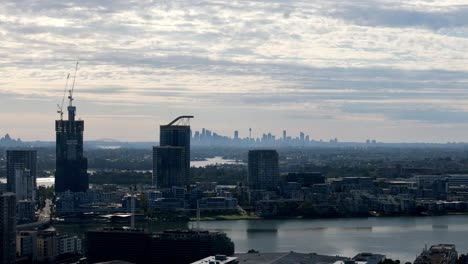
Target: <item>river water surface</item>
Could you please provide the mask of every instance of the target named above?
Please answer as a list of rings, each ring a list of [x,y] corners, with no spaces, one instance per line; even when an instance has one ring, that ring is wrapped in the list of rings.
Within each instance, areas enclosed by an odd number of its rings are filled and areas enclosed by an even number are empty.
[[[207,221],[199,223],[202,229],[225,232],[235,242],[236,252],[245,252],[252,248],[264,252],[286,252],[293,251],[307,253],[315,253],[331,255],[339,255],[351,257],[360,252],[369,252],[385,254],[390,258],[399,259],[403,261],[414,261],[416,255],[420,253],[426,244],[452,243],[457,245],[459,254],[468,252],[468,216],[412,217],[340,219],[314,220],[248,220],[226,221]],[[191,222],[189,223],[161,223],[145,224],[141,226],[153,231],[157,231],[167,229],[195,227],[197,223]],[[88,229],[97,227],[98,225],[82,224],[84,225],[56,225],[57,230],[65,232],[83,232]]]

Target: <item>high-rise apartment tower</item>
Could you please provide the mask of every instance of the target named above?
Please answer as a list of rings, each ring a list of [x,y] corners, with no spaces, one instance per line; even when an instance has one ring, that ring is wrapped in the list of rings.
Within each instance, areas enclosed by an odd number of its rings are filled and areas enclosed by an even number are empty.
[[[182,175],[182,184],[185,185],[190,184],[190,133],[191,133],[189,121],[194,116],[180,116],[167,125],[160,126],[160,146],[163,147],[171,146],[174,147],[183,147],[183,154]]]
[[[14,193],[8,192],[0,192],[0,263],[9,264],[15,262],[16,254],[16,198]]]
[[[36,193],[37,159],[37,152],[34,150],[7,150],[7,190],[16,194],[17,200],[27,200],[34,201]]]
[[[248,181],[250,189],[265,190],[274,190],[278,187],[279,179],[279,158],[278,154],[276,150],[250,150],[248,154]]]

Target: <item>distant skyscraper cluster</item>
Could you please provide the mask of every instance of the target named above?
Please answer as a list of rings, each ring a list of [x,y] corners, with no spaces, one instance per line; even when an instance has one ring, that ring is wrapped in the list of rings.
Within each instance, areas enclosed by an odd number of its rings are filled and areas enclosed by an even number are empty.
[[[196,146],[224,145],[229,146],[262,147],[262,146],[267,147],[307,146],[325,143],[321,140],[317,141],[312,139],[302,131],[297,137],[288,136],[286,130],[283,130],[282,137],[278,137],[271,133],[263,133],[261,137],[256,138],[252,136],[252,131],[250,128],[247,132],[249,136],[241,138],[239,130],[235,130],[232,137],[224,136],[210,130],[203,128],[201,131],[194,131],[192,139],[192,144]],[[335,138],[329,140],[327,143],[336,143],[339,141]]]

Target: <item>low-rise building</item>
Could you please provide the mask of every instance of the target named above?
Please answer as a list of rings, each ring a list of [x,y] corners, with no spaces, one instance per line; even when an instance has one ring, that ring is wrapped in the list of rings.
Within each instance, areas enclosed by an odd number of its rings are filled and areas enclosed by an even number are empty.
[[[425,248],[422,253],[418,256],[414,262],[414,264],[456,264],[458,259],[458,254],[455,245],[451,244],[440,244],[438,245],[432,245],[429,249]]]
[[[198,206],[200,209],[217,210],[228,210],[237,209],[238,204],[237,199],[233,198],[219,197],[206,197],[199,200],[198,201]]]
[[[37,261],[37,231],[21,231],[17,233],[16,238],[16,250],[17,256],[33,263]]]
[[[383,262],[386,258],[386,256],[385,255],[369,253],[360,253],[351,259],[357,262],[364,264],[378,264]]]
[[[65,254],[81,254],[82,252],[82,243],[81,239],[76,236],[62,235],[63,236],[58,236],[57,241],[57,253],[58,255]]]
[[[170,211],[184,209],[185,207],[185,202],[183,199],[171,198],[157,198],[159,199],[149,201],[149,208],[152,209],[160,210],[165,211]]]
[[[39,262],[48,262],[53,263],[57,255],[57,236],[55,231],[39,231],[37,235],[37,258]]]

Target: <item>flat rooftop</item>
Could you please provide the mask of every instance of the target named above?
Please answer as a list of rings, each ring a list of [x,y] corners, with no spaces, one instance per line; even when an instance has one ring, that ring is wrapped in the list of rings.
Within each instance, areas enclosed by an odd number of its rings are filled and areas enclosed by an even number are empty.
[[[336,261],[345,260],[349,258],[338,256],[332,256],[320,255],[313,253],[307,254],[301,253],[289,252],[287,253],[245,253],[235,254],[234,257],[237,257],[237,262],[244,264],[295,264],[299,263],[304,264],[320,264],[335,263]]]

